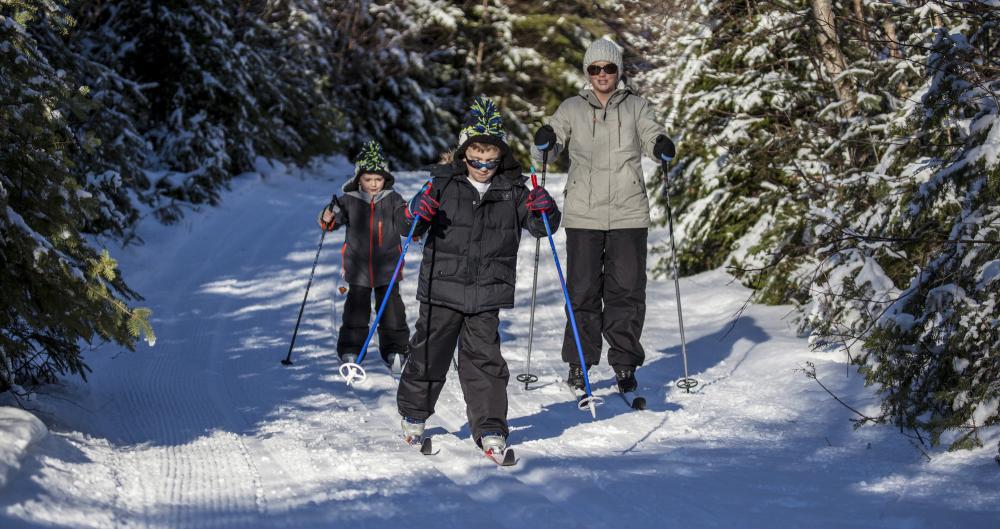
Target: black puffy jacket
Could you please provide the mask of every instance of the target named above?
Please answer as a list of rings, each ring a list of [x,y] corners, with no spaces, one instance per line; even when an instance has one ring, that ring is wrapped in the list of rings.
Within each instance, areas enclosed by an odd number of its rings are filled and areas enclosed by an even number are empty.
[[[431,171],[432,179],[431,194],[441,205],[430,224],[421,220],[416,229],[417,234],[426,234],[417,295],[419,301],[448,307],[466,313],[475,313],[513,306],[515,287],[517,256],[522,230],[526,229],[537,238],[547,234],[541,216],[528,211],[525,203],[529,191],[519,163],[508,154],[492,180],[490,187],[481,200],[479,193],[468,180],[466,165],[461,161],[437,166]],[[557,209],[549,217],[551,229],[557,230],[561,216]]]
[[[371,288],[388,285],[401,252],[401,237],[405,237],[411,227],[406,215],[406,202],[398,192],[391,190],[392,180],[386,179],[385,188],[374,196],[358,190],[357,177],[346,183],[343,188],[345,193],[336,200],[342,211],[336,218],[332,230],[344,225],[348,226],[345,241],[341,249],[344,278],[348,284],[366,286]]]

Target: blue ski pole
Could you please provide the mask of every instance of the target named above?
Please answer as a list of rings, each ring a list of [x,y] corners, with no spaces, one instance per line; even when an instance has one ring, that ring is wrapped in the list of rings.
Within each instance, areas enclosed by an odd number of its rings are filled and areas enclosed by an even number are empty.
[[[413,238],[416,227],[420,220],[420,216],[414,216],[410,229],[396,264],[392,277],[378,309],[376,317],[362,346],[358,357],[354,363],[345,363],[340,366],[340,373],[348,385],[363,382],[367,376],[365,371],[360,365],[366,355],[368,347],[377,329],[377,325],[382,317],[409,246]],[[429,193],[432,182],[428,181],[421,188],[419,193]]]
[[[547,214],[542,210],[541,215],[545,226],[553,257],[564,296],[566,306],[574,336],[576,346],[580,360],[581,366],[586,366],[574,313],[564,278],[553,237]],[[603,398],[593,396],[587,371],[584,367],[583,372],[586,392],[586,396],[578,402],[579,409],[583,410],[589,408],[593,418],[596,418],[596,405],[603,404]],[[534,188],[538,187],[537,177],[533,166],[531,178]]]

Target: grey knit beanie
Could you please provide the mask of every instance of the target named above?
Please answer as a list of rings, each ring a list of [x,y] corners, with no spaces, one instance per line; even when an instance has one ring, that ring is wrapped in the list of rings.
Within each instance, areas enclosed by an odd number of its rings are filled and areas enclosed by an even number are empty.
[[[596,62],[604,61],[616,64],[621,72],[623,69],[622,56],[622,52],[618,45],[604,37],[593,41],[588,48],[585,54],[583,62],[583,68],[585,75],[587,67]]]

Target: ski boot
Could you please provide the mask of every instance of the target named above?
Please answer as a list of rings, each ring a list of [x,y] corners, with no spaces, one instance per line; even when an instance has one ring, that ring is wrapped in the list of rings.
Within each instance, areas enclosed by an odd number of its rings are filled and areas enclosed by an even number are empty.
[[[401,374],[407,359],[408,355],[404,353],[388,353],[382,357],[383,361],[393,376],[398,378]]]
[[[488,454],[492,454],[498,456],[504,452],[506,448],[506,441],[502,435],[493,433],[489,433],[483,435],[480,439],[481,449]]]
[[[630,366],[613,366],[614,370],[619,392],[624,393],[630,393],[635,391],[638,386],[635,376],[635,368]]]
[[[584,371],[581,365],[575,364],[570,364],[569,371],[566,382],[572,388],[581,391],[585,391],[585,386]],[[588,366],[588,373],[590,366]]]
[[[358,354],[351,353],[347,353],[339,356],[342,365],[343,364],[356,363],[358,356]]]
[[[403,432],[403,436],[406,443],[412,445],[421,445],[423,440],[425,425],[425,420],[412,418],[404,416],[401,420],[401,425]]]
[[[615,366],[614,368],[618,389],[618,393],[628,406],[635,410],[646,410],[646,399],[640,396],[635,393],[638,388],[638,385],[635,376],[635,367],[627,366]]]
[[[479,438],[479,444],[485,456],[499,466],[512,466],[516,464],[516,458],[513,449],[507,447],[506,439],[502,434],[496,433],[487,433]]]

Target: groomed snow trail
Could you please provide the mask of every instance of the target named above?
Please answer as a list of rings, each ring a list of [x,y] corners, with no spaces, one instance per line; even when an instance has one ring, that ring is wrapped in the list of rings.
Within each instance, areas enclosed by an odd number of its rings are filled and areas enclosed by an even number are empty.
[[[94,372],[88,385],[73,381],[47,390],[33,404],[50,429],[0,494],[0,527],[136,527],[140,528],[263,527],[475,527],[479,528],[574,527],[859,527],[996,527],[1000,516],[1000,479],[986,449],[952,454],[932,451],[930,463],[904,436],[887,428],[851,429],[849,413],[800,372],[808,360],[826,384],[861,408],[875,404],[855,373],[847,377],[842,353],[812,351],[786,318],[790,308],[752,306],[733,322],[748,293],[719,270],[682,281],[691,371],[702,384],[691,395],[672,387],[682,371],[672,282],[650,279],[645,337],[647,363],[637,374],[650,410],[632,413],[612,392],[613,374],[605,363],[591,371],[595,393],[608,397],[596,420],[578,409],[558,382],[566,373],[559,354],[565,322],[560,288],[547,244],[542,245],[532,370],[541,380],[527,391],[513,378],[524,370],[534,241],[524,237],[519,262],[517,307],[501,313],[503,349],[511,370],[510,399],[511,438],[520,459],[518,466],[501,470],[477,453],[469,436],[459,384],[449,381],[429,425],[437,454],[426,458],[400,442],[393,381],[372,347],[367,363],[369,381],[352,390],[339,379],[331,311],[343,230],[327,235],[290,367],[282,365],[319,237],[314,217],[351,169],[336,163],[308,173],[274,171],[266,178],[251,174],[237,179],[219,207],[191,213],[178,226],[143,225],[145,245],[115,252],[128,283],[147,298],[140,305],[152,307],[158,343],[131,353],[105,346],[88,355]],[[421,248],[411,245],[401,288],[411,326],[416,316],[415,290]],[[399,172],[397,189],[409,199],[427,174]],[[559,197],[563,176],[549,178],[551,192]]]

